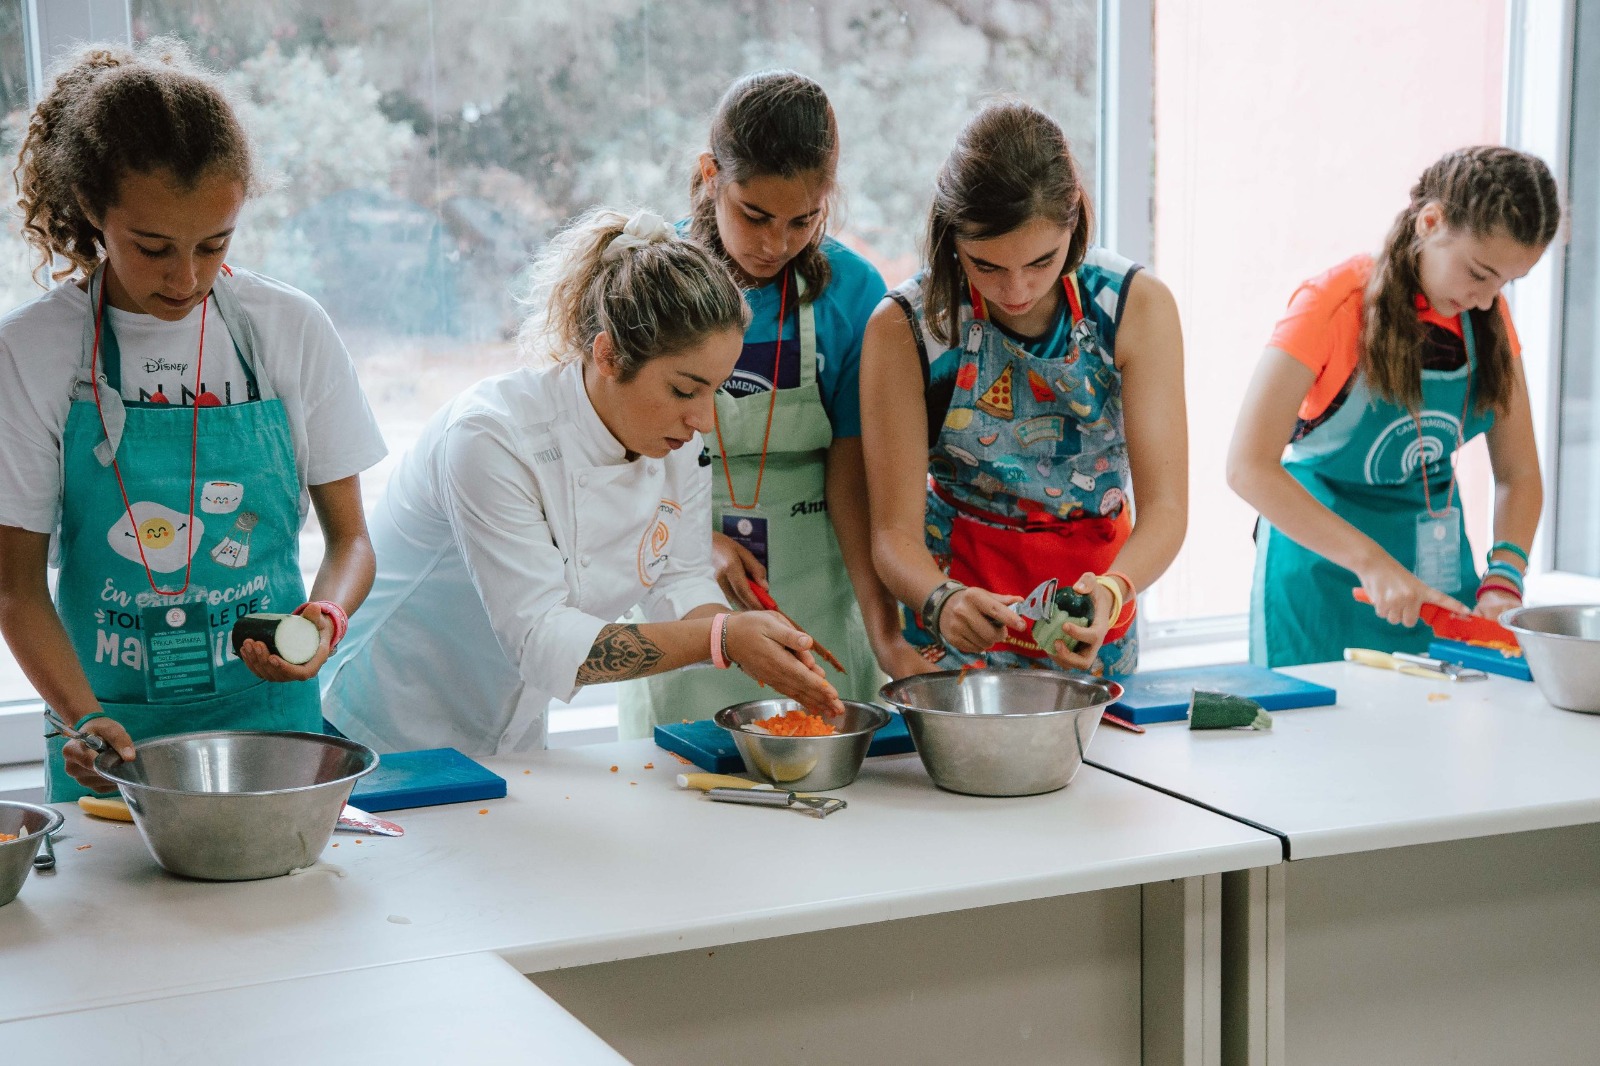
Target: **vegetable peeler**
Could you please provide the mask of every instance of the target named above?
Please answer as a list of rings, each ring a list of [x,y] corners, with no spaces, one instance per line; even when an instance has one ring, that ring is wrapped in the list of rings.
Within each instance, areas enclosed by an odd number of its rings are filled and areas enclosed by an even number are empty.
[[[714,787],[704,792],[708,798],[715,801],[764,806],[792,808],[797,807],[803,808],[802,812],[823,818],[847,806],[846,801],[836,797],[803,795],[766,786],[749,787]]]

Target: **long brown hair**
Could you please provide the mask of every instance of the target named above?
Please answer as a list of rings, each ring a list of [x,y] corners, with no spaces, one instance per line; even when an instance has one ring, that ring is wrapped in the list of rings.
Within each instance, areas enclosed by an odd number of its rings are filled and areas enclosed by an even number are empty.
[[[836,179],[839,143],[837,119],[822,87],[812,79],[790,70],[770,70],[748,74],[734,82],[719,101],[711,121],[708,150],[717,167],[716,186],[726,182],[742,183],[756,177],[775,176],[786,179],[814,173],[831,191]],[[728,260],[715,217],[717,188],[705,181],[700,166],[695,166],[691,180],[691,236]],[[791,262],[806,284],[805,302],[815,300],[827,285],[832,271],[821,246],[827,227],[826,214],[813,239]]]
[[[1093,207],[1062,128],[1045,113],[1021,101],[1005,100],[987,104],[967,122],[937,176],[926,236],[927,272],[924,284],[925,319],[933,337],[946,347],[955,345],[959,313],[967,282],[956,254],[956,239],[986,239],[1010,233],[1038,216],[1072,230],[1063,276],[1075,270],[1085,258],[1093,225]]]
[[[525,351],[534,357],[562,363],[588,358],[595,338],[603,331],[610,337],[621,382],[630,381],[649,359],[682,351],[705,336],[724,330],[745,331],[750,311],[724,262],[697,242],[681,237],[656,216],[641,212],[631,218],[608,208],[594,208],[572,221],[551,240],[534,264],[532,290],[527,301],[535,311],[524,323],[519,335]],[[617,244],[626,231],[635,237]]]
[[[249,193],[255,189],[250,142],[218,83],[193,63],[184,44],[169,38],[152,38],[137,50],[111,45],[89,45],[68,58],[32,113],[13,174],[19,197],[24,238],[41,257],[34,277],[49,269],[53,256],[61,256],[68,264],[50,275],[56,280],[92,272],[101,259],[102,234],[89,215],[103,218],[107,208],[116,204],[124,175],[165,169],[187,190],[216,169],[239,180]]]
[[[1474,146],[1450,152],[1429,167],[1412,188],[1408,205],[1396,216],[1366,288],[1360,346],[1360,370],[1375,393],[1392,403],[1416,411],[1422,403],[1422,367],[1425,327],[1417,315],[1416,300],[1422,291],[1419,275],[1420,240],[1415,229],[1418,215],[1430,202],[1440,205],[1446,226],[1483,238],[1500,231],[1525,247],[1542,249],[1554,238],[1563,217],[1558,191],[1548,167],[1537,157],[1502,146]],[[1503,410],[1512,395],[1511,351],[1498,297],[1488,313],[1473,312],[1477,352],[1473,372],[1476,410]]]

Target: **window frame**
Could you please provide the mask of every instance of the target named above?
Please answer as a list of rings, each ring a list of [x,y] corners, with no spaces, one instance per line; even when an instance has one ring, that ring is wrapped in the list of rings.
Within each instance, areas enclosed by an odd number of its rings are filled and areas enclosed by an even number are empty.
[[[1538,447],[1545,476],[1546,490],[1540,528],[1531,552],[1530,595],[1541,600],[1600,600],[1600,579],[1555,568],[1553,531],[1559,484],[1559,447],[1562,399],[1561,380],[1567,256],[1563,246],[1543,258],[1531,273],[1511,287],[1507,295],[1518,325]],[[1505,144],[1541,156],[1549,165],[1565,198],[1570,180],[1570,152],[1576,37],[1576,0],[1509,0],[1507,7],[1505,112],[1503,126]]]
[[[1150,259],[1152,229],[1153,103],[1152,0],[1100,0],[1098,11],[1100,101],[1097,180],[1102,242],[1141,262]],[[56,56],[85,40],[132,39],[131,0],[21,0],[31,99],[38,99],[44,74]],[[44,708],[41,700],[0,702],[0,764],[38,762],[38,717]],[[1144,638],[1147,645],[1166,647],[1244,638],[1247,623],[1242,615],[1225,619],[1200,619],[1164,626]],[[571,708],[556,704],[550,711],[552,732],[586,736],[595,733],[593,715],[579,697]],[[570,730],[557,726],[562,717],[570,718]]]

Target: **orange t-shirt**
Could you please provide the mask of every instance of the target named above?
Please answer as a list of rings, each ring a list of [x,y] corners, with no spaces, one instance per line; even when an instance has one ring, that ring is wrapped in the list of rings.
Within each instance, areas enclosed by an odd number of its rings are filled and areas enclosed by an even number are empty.
[[[1300,406],[1299,419],[1309,421],[1323,415],[1359,366],[1363,297],[1374,263],[1372,255],[1360,254],[1301,284],[1289,301],[1288,310],[1275,327],[1268,344],[1287,353],[1317,374],[1314,382]],[[1418,310],[1420,320],[1461,337],[1460,323],[1455,316],[1446,318],[1425,305]],[[1496,305],[1501,312],[1513,357],[1520,357],[1520,344],[1504,297],[1496,297]]]

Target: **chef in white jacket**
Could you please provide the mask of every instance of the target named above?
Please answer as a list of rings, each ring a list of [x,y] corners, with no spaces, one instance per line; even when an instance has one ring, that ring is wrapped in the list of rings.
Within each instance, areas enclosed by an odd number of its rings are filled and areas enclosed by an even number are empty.
[[[810,654],[811,639],[773,612],[729,612],[715,580],[710,554],[710,468],[701,464],[700,432],[713,429],[713,395],[736,365],[748,314],[739,290],[721,263],[653,215],[595,210],[557,236],[535,267],[542,308],[524,329],[524,338],[547,362],[479,382],[434,416],[395,472],[369,523],[378,566],[375,584],[334,658],[324,670],[324,714],[340,731],[383,752],[449,745],[473,755],[543,748],[549,700],[568,700],[585,684],[641,677],[704,661],[742,671],[809,706],[838,708],[838,698]],[[618,623],[636,605],[646,621]]]

